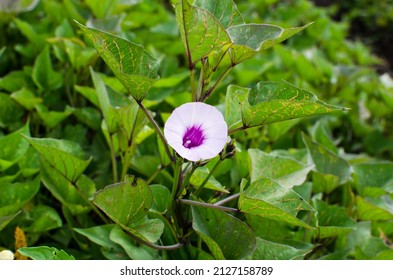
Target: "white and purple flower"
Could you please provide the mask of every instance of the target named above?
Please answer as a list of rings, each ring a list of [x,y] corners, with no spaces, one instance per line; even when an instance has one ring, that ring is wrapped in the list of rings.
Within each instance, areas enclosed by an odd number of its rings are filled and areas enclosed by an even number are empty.
[[[197,161],[210,159],[218,155],[222,150],[227,142],[228,134],[228,128],[223,116],[214,106],[199,102],[186,103],[175,109],[166,122],[164,129],[164,133],[169,145],[182,157],[191,161]]]

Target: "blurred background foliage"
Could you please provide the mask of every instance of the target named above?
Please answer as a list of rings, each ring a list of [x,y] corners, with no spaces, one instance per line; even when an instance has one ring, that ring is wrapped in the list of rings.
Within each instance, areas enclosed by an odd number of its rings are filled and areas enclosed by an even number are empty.
[[[322,168],[311,174],[300,192],[311,200],[318,211],[320,225],[326,229],[317,236],[288,226],[279,222],[249,217],[248,221],[261,238],[255,258],[392,259],[393,221],[392,181],[393,161],[393,96],[392,63],[393,6],[390,0],[315,1],[301,0],[237,0],[236,3],[246,22],[278,24],[283,27],[301,26],[314,21],[311,26],[287,41],[238,66],[225,79],[209,102],[223,107],[227,85],[234,84],[250,88],[259,81],[276,81],[285,80],[316,93],[320,99],[330,103],[350,108],[349,112],[305,119],[298,119],[251,129],[236,135],[239,151],[233,162],[223,164],[214,173],[215,178],[230,189],[238,186],[241,178],[248,176],[253,167],[247,165],[247,149],[252,148],[278,155],[289,155],[302,161],[307,150],[300,132],[304,132],[334,155],[350,163],[351,179],[336,183],[334,189],[328,189],[330,179],[321,174],[330,173]],[[15,226],[22,227],[28,246],[48,245],[65,250],[77,258],[115,258],[115,254],[101,249],[111,247],[122,258],[131,257],[127,252],[124,236],[113,241],[109,236],[110,228],[101,228],[102,239],[97,241],[87,230],[77,232],[74,228],[88,228],[98,225],[99,217],[93,211],[83,211],[74,216],[49,189],[39,185],[40,171],[39,154],[18,134],[40,138],[52,138],[68,140],[79,144],[78,157],[92,159],[84,172],[94,190],[113,183],[109,150],[101,130],[102,114],[98,108],[89,68],[93,67],[109,87],[120,93],[126,92],[82,35],[74,21],[119,35],[143,46],[160,61],[160,79],[149,92],[145,101],[150,109],[160,116],[161,124],[174,108],[190,100],[188,71],[172,5],[176,1],[142,0],[40,0],[0,0],[0,184],[21,189],[17,196],[0,197],[0,247],[15,250]],[[132,173],[147,180],[160,164],[155,135],[150,131],[145,131],[131,163]],[[154,181],[165,185],[169,177],[163,172]],[[274,253],[265,255],[261,248],[268,248]],[[273,243],[278,235],[282,243]],[[153,259],[159,256],[155,253],[150,253]],[[288,252],[281,256],[274,252]],[[8,202],[13,201],[12,210]]]

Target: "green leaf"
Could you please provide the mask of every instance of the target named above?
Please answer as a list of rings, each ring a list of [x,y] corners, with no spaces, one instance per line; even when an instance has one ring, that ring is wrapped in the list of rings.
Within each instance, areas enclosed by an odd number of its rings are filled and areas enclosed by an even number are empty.
[[[290,188],[296,185],[300,185],[304,183],[307,177],[308,172],[311,170],[311,166],[307,167],[303,164],[291,158],[272,154],[268,154],[264,152],[257,149],[250,149],[248,150],[250,161],[250,165],[251,183],[257,180],[262,177],[274,179],[277,182],[282,186],[286,188]]]
[[[25,87],[28,87],[29,82],[27,81],[31,79],[29,75],[25,72],[16,70],[17,71],[12,71],[6,75],[0,78],[0,88],[1,88],[9,92],[15,92]]]
[[[255,236],[251,229],[246,224],[234,217],[220,210],[192,206],[193,228],[206,244],[216,259],[244,259],[254,251],[256,243]]]
[[[165,147],[163,142],[158,136],[157,138],[157,142],[158,150],[160,158],[161,166],[168,166],[171,162],[171,160],[165,150]],[[170,148],[171,153],[173,154],[173,153]]]
[[[39,158],[38,154],[34,148],[30,146],[26,153],[18,160],[18,164],[19,168],[21,171],[21,175],[25,177],[30,177],[39,172],[40,170],[40,165]]]
[[[98,2],[94,0],[87,0],[86,3],[90,8],[93,12],[96,17],[98,18],[102,18],[106,16],[115,6],[114,4],[118,1],[112,0],[107,0]]]
[[[288,132],[302,120],[298,118],[299,119],[294,119],[280,122],[267,125],[269,138],[270,138],[274,141],[278,140],[281,137],[287,135]]]
[[[18,128],[23,125],[21,121],[18,120],[21,120],[24,114],[24,109],[14,100],[7,94],[0,93],[0,127],[11,127],[11,130]],[[15,127],[16,124],[16,128]]]
[[[391,181],[393,172],[393,163],[387,162],[383,163],[367,163],[357,164],[353,165],[353,168],[356,180],[356,184],[361,194],[366,187],[376,187],[384,189],[389,191],[389,182]]]
[[[326,125],[320,121],[319,121],[313,126],[312,131],[312,136],[315,141],[319,143],[331,151],[336,154],[338,153],[338,148],[336,147],[328,129]]]
[[[63,250],[59,250],[55,248],[46,246],[40,246],[36,247],[27,247],[18,249],[19,253],[34,260],[75,260],[75,258],[64,251]]]
[[[175,5],[176,17],[182,39],[188,58],[189,66],[192,67],[203,58],[208,56],[210,53],[219,51],[223,48],[229,46],[231,42],[229,37],[225,29],[218,20],[209,11],[189,4],[187,0],[181,0]]]
[[[5,216],[0,214],[0,231],[2,231],[9,223],[10,222],[17,216],[22,212],[20,211],[19,211],[14,214],[9,215],[5,215]],[[1,207],[0,210],[1,212]]]
[[[342,234],[346,234],[356,228],[356,221],[349,217],[346,209],[342,207],[335,205],[330,205],[323,201],[319,200],[314,200],[314,206],[317,211],[317,215],[319,230],[319,234],[320,238],[324,238],[336,236]]]
[[[134,176],[126,176],[125,181],[120,183],[110,185],[99,191],[94,195],[93,203],[98,207],[109,217],[124,229],[138,237],[146,241],[155,242],[162,233],[164,227],[163,222],[157,219],[149,220],[145,219],[148,211],[152,205],[153,199],[152,193],[146,182]]]
[[[41,158],[48,162],[48,164],[57,170],[63,176],[71,182],[76,182],[82,173],[90,163],[91,159],[85,160],[81,159],[84,153],[81,148],[77,143],[66,140],[62,140],[47,138],[42,139],[38,138],[26,137],[26,138],[30,143],[37,151],[40,154]]]
[[[104,225],[95,226],[90,228],[73,228],[73,230],[89,239],[92,242],[101,246],[101,251],[103,255],[107,258],[111,260],[121,260],[128,259],[127,255],[124,249],[116,242],[111,240],[110,236],[112,231],[117,227],[115,224],[108,224]]]
[[[184,71],[184,72],[177,73],[172,75],[168,77],[162,78],[159,80],[154,84],[154,88],[172,88],[178,86],[185,80],[189,77],[189,73],[188,71]]]
[[[279,221],[283,221],[293,225],[301,226],[309,229],[313,229],[313,227],[297,218],[297,214],[302,210],[309,211],[315,211],[301,196],[291,189],[286,189],[271,179],[267,178],[261,178],[254,182],[246,189],[241,190],[239,202],[239,208],[242,212],[267,218]]]
[[[167,211],[170,205],[171,199],[171,194],[168,188],[164,186],[160,185],[151,185],[149,186],[150,188],[152,193],[153,199],[153,203],[151,207],[151,209],[163,214]]]
[[[149,242],[154,243],[158,241],[162,234],[164,230],[164,224],[162,220],[158,219],[147,219],[147,217],[146,217],[139,220],[132,224],[132,228],[126,229],[132,233],[136,234],[137,236],[141,237]]]
[[[240,24],[240,25],[229,27],[227,31],[233,43],[231,46],[231,62],[235,65],[240,63],[254,56],[258,53],[267,49],[291,37],[309,26],[310,24],[301,27],[287,28],[285,29],[278,26],[266,24]]]
[[[3,182],[0,186],[0,216],[11,216],[17,212],[29,201],[35,196],[38,191],[40,186],[39,181],[39,176],[33,181],[25,183],[9,183]]]
[[[74,116],[78,119],[78,121],[85,124],[97,132],[100,128],[100,126],[102,118],[100,113],[99,110],[91,107],[82,107],[84,108],[79,108],[75,109],[74,114],[73,112]]]
[[[346,248],[351,249],[352,259],[371,259],[375,257],[380,253],[390,248],[385,244],[383,239],[379,237],[372,236],[371,231],[371,222],[366,222],[358,222],[355,230],[348,234],[346,238]]]
[[[94,243],[106,248],[110,249],[114,251],[121,248],[119,246],[112,241],[111,241],[109,237],[110,233],[116,226],[115,224],[105,224],[107,225],[102,225],[96,226],[89,228],[73,228],[73,230],[82,235],[86,237],[91,241]]]
[[[152,260],[158,258],[157,251],[146,246],[135,244],[135,241],[128,235],[118,226],[115,226],[111,231],[109,237],[111,241],[117,244],[123,248],[126,252],[129,257],[133,260]]]
[[[252,258],[255,260],[286,260],[299,259],[303,259],[305,255],[311,251],[310,249],[299,249],[285,244],[275,243],[271,241],[265,240],[257,237],[257,246]]]
[[[44,45],[45,47],[45,35],[38,33],[34,26],[25,21],[21,20],[20,17],[16,17],[13,21],[21,33],[39,50],[41,50]],[[39,49],[37,48],[40,47]]]
[[[88,200],[94,193],[96,189],[93,181],[84,175],[79,176],[77,181],[73,182],[68,179],[58,170],[51,165],[48,161],[44,160],[40,160],[41,166],[41,171],[42,181],[47,189],[51,192],[54,197],[60,201],[63,205],[69,209],[72,215],[77,215],[88,211],[92,208]]]
[[[328,194],[330,193],[338,187],[340,178],[337,176],[332,174],[328,174],[316,172],[315,171],[312,173],[313,189],[314,193],[322,192]]]
[[[38,114],[44,123],[46,127],[50,128],[54,128],[59,125],[59,124],[73,113],[75,109],[71,107],[67,106],[66,107],[64,111],[65,112],[49,111],[43,104],[39,104],[35,106],[36,109]]]
[[[91,73],[96,91],[98,103],[104,117],[109,133],[119,132],[118,139],[119,137],[120,147],[123,151],[127,151],[130,147],[135,145],[137,141],[135,136],[140,132],[147,122],[147,119],[145,115],[139,107],[137,103],[114,91],[110,88],[106,86],[102,78],[91,69]]]
[[[118,116],[109,96],[111,93],[116,94],[112,91],[106,86],[104,82],[98,74],[94,72],[91,67],[90,70],[95,89],[96,89],[96,93],[99,106],[104,117],[105,122],[109,133],[111,134],[116,132],[118,128],[118,123],[119,121]]]
[[[36,205],[32,210],[27,213],[26,219],[32,222],[26,227],[23,228],[25,232],[35,233],[46,232],[53,229],[59,228],[63,225],[62,220],[60,216],[57,211],[53,208],[45,205]]]
[[[230,129],[238,128],[242,122],[244,128],[248,128],[292,119],[329,113],[340,110],[344,110],[345,108],[335,106],[327,104],[321,101],[312,93],[306,90],[297,87],[284,81],[279,82],[260,82],[252,89],[233,86],[228,87],[227,94],[229,94],[226,101],[226,118],[229,122]]]
[[[15,100],[22,106],[28,110],[32,110],[36,106],[42,103],[42,98],[36,97],[33,92],[26,88],[22,88],[21,90],[11,93],[11,97]]]
[[[130,94],[138,101],[142,101],[147,92],[156,81],[159,78],[157,74],[158,64],[157,60],[152,57],[143,47],[116,36],[92,28],[88,28],[78,23],[84,34],[92,40],[97,51],[106,63]]]
[[[29,122],[27,122],[22,128],[3,137],[0,137],[0,171],[4,171],[9,168],[20,160],[27,151],[29,147],[29,143],[22,136],[22,134],[26,135],[30,135]]]
[[[94,197],[93,203],[108,215],[111,219],[120,224],[125,226],[129,226],[146,215],[152,204],[152,197],[151,190],[144,181],[134,176],[126,176],[125,181],[117,184],[110,185],[97,192]]]
[[[247,103],[247,97],[249,93],[250,89],[234,85],[229,85],[227,89],[226,95],[225,106],[225,119],[229,130],[237,128],[242,126],[242,118],[241,120],[242,112],[242,104]]]
[[[209,169],[206,167],[201,167],[197,169],[196,169],[194,173],[192,175],[189,182],[192,185],[197,189],[198,189],[210,173]],[[229,191],[224,188],[219,181],[217,181],[212,175],[205,184],[204,187],[205,188],[225,193],[229,193]]]
[[[244,22],[242,17],[233,0],[218,0],[214,1],[206,0],[195,0],[193,5],[199,7],[208,11],[222,24],[224,28],[227,28],[234,25],[243,24]]]
[[[152,130],[150,129],[144,130],[144,128],[148,128],[146,125],[148,121],[146,116],[135,101],[126,106],[118,108],[115,113],[117,114],[118,122],[118,134],[119,146],[120,150],[124,153],[129,157],[133,156],[137,145],[141,143],[145,138],[152,134]]]
[[[373,221],[384,220],[393,220],[393,200],[388,194],[379,198],[363,198],[359,196],[356,197],[356,203],[357,209],[358,219],[363,220],[369,220]]]
[[[243,104],[243,124],[247,127],[277,122],[290,119],[329,113],[338,110],[344,110],[344,108],[326,104],[318,99],[314,94],[306,90],[297,87],[284,81],[278,83],[274,82],[260,82],[249,92],[248,99],[249,104]]]
[[[318,143],[317,143],[312,140],[307,136],[303,133],[303,140],[306,146],[312,161],[315,165],[316,170],[321,173],[330,174],[339,177],[339,184],[343,184],[349,180],[351,173],[351,167],[349,163],[345,160]]]
[[[293,239],[293,231],[290,230],[288,223],[282,221],[274,220],[255,215],[245,214],[246,222],[252,229],[257,237],[275,242],[282,242],[282,240],[289,240]]]
[[[45,90],[48,91],[60,88],[63,84],[63,78],[61,74],[55,71],[52,66],[49,50],[49,47],[45,47],[41,53],[37,57],[33,69],[32,76],[33,80],[40,90],[43,91]]]
[[[392,260],[393,258],[393,250],[391,249],[387,249],[389,250],[384,250],[378,253],[373,259],[376,260]]]
[[[94,88],[89,87],[85,86],[81,86],[75,85],[75,90],[85,97],[88,100],[93,104],[99,108],[100,106],[96,91]]]
[[[56,198],[71,211],[73,215],[79,214],[91,209],[88,200],[95,191],[95,185],[93,181],[82,174],[90,162],[91,159],[86,160],[82,159],[84,153],[81,148],[77,143],[66,140],[61,140],[46,138],[41,139],[37,138],[25,137],[39,154],[40,158],[42,180],[45,186],[52,194]]]

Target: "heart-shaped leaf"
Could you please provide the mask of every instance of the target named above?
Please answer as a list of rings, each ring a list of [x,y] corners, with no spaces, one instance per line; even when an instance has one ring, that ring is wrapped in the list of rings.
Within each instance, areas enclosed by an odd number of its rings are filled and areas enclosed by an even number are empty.
[[[110,185],[99,191],[94,195],[93,203],[97,206],[109,217],[124,229],[128,231],[139,238],[149,242],[156,242],[162,233],[164,228],[163,222],[158,219],[147,219],[146,215],[152,204],[153,200],[152,192],[146,182],[134,176],[127,176],[123,182]]]
[[[110,185],[99,191],[94,195],[93,203],[108,215],[111,219],[120,224],[126,226],[131,226],[132,224],[145,216],[150,208],[153,200],[151,191],[147,184],[142,180],[133,176],[127,176],[123,182]]]
[[[48,162],[48,164],[57,170],[60,174],[66,178],[71,182],[76,182],[82,173],[86,168],[89,164],[91,159],[86,159],[88,160],[81,159],[84,153],[79,145],[73,142],[66,140],[51,139],[49,138],[42,139],[38,138],[26,137],[27,140],[37,151],[40,154],[41,158]]]
[[[310,229],[314,228],[298,218],[297,215],[301,210],[310,211],[315,211],[301,196],[291,189],[287,189],[281,186],[276,182],[269,178],[262,178],[252,183],[248,188],[241,190],[239,202],[239,208],[242,212],[267,218],[275,220],[282,221],[295,225],[304,227]]]
[[[312,93],[306,90],[297,87],[285,81],[279,82],[259,82],[253,89],[234,86],[228,86],[226,104],[226,118],[231,131],[239,127],[243,129],[302,117],[311,116],[329,113],[336,111],[343,111],[345,108],[327,104],[321,101]]]
[[[221,50],[225,46],[231,44],[230,38],[225,29],[217,18],[207,10],[189,4],[187,0],[182,0],[176,4],[176,13],[177,21],[182,39],[185,47],[190,67],[192,67],[203,58],[208,56],[212,52]]]
[[[154,58],[141,46],[124,39],[108,33],[92,28],[85,27],[84,25],[78,23],[84,34],[92,40],[97,51],[106,63],[130,94],[138,101],[142,101],[149,90],[159,77],[157,73],[158,69],[158,61]]]

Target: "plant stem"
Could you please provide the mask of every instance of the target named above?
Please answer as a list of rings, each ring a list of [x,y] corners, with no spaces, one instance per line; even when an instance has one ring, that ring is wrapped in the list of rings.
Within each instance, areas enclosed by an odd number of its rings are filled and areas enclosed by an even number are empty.
[[[157,133],[164,145],[164,147],[165,151],[172,162],[174,162],[174,157],[171,153],[169,149],[169,146],[166,140],[166,139],[157,123],[154,119],[152,115],[150,113],[142,103],[142,101],[140,101],[136,100],[137,103],[143,111],[147,117],[154,127]]]
[[[145,245],[154,249],[161,250],[175,250],[180,248],[183,247],[184,243],[182,242],[172,245],[163,246],[151,243],[147,241],[140,238],[133,234],[128,231],[126,233],[139,242]]]
[[[184,204],[195,206],[198,206],[206,208],[216,209],[221,210],[227,212],[239,212],[239,210],[235,208],[221,206],[213,204],[198,201],[183,199],[177,199],[178,202]]]
[[[249,128],[250,127],[242,126],[237,128],[236,128],[228,131],[228,135],[231,135],[237,132],[242,131]]]
[[[223,199],[215,203],[214,204],[214,205],[219,206],[226,204],[226,203],[238,198],[240,195],[240,193],[235,193],[237,194],[234,194],[225,198],[226,199]]]
[[[192,96],[192,100],[193,102],[197,101],[197,91],[195,83],[195,76],[194,69],[190,67],[189,71],[190,75],[191,92]]]
[[[217,87],[221,81],[225,78],[232,68],[233,66],[231,65],[230,64],[220,76],[217,80],[212,87],[210,87],[202,97],[200,101],[202,102],[206,100],[206,99],[210,97]]]
[[[201,100],[204,93],[205,83],[206,82],[205,79],[206,79],[205,74],[206,60],[207,62],[206,58],[201,60],[202,65],[201,67],[199,80],[197,92],[196,97],[196,101],[200,101]]]
[[[172,205],[171,209],[173,212],[177,191],[179,188],[179,186],[182,182],[182,172],[181,172],[183,160],[181,159],[177,159],[176,162],[174,169],[174,177],[172,189],[171,199]]]
[[[93,202],[89,200],[86,196],[80,189],[76,184],[77,183],[72,183],[72,184],[81,196],[85,202],[91,206],[93,211],[94,211],[105,224],[109,224],[110,222],[106,217],[106,216],[102,214],[102,213]]]
[[[192,175],[195,171],[197,169],[197,165],[195,164],[194,163],[191,169],[186,175],[184,178],[183,182],[180,189],[179,190],[177,194],[177,198],[178,197],[182,194],[184,189],[188,186],[189,181]]]
[[[112,169],[114,181],[115,183],[119,182],[117,167],[117,163],[116,158],[113,141],[113,136],[111,133],[109,136],[109,144],[111,155]]]
[[[175,160],[174,173],[172,189],[171,196],[171,204],[169,209],[169,213],[170,217],[173,221],[173,223],[175,227],[175,229],[179,236],[180,236],[181,229],[179,225],[176,210],[176,197],[177,191],[182,183],[182,167],[183,159],[179,158]]]

